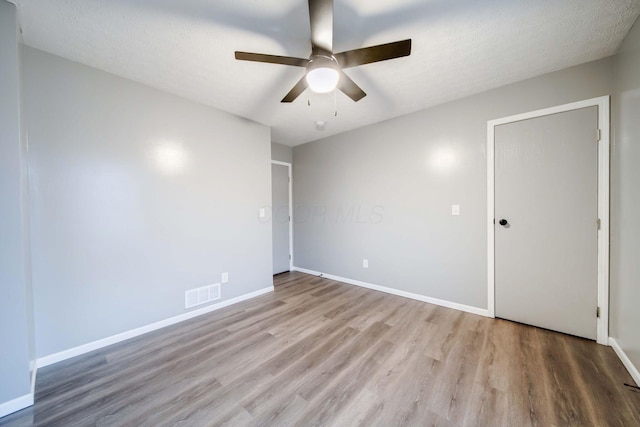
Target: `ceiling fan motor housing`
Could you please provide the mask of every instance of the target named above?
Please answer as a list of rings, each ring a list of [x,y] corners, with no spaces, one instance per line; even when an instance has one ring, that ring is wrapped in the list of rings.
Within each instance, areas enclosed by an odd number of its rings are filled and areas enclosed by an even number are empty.
[[[309,58],[309,62],[307,66],[307,72],[317,68],[332,68],[338,70],[340,69],[338,62],[334,56],[330,54],[314,54]]]

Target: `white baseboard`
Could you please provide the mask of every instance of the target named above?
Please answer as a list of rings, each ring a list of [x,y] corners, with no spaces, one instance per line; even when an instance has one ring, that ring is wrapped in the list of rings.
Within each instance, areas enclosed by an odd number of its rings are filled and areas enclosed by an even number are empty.
[[[34,401],[34,394],[30,393],[25,395],[4,403],[0,403],[0,418],[23,409],[33,405]]]
[[[265,288],[202,308],[144,326],[105,338],[82,345],[43,357],[37,359],[36,365],[36,369],[46,366],[80,355],[135,337],[178,323],[194,318],[255,297],[274,291],[273,285]]]
[[[614,350],[617,355],[636,383],[636,385],[640,385],[640,372],[637,367],[633,364],[624,351],[615,338],[609,337],[608,343]]]
[[[416,300],[462,311],[486,317],[490,317],[487,309],[483,309],[475,307],[430,297],[400,290],[368,283],[360,281],[323,273],[294,266],[292,270],[312,275],[319,276],[329,279],[382,292]]]

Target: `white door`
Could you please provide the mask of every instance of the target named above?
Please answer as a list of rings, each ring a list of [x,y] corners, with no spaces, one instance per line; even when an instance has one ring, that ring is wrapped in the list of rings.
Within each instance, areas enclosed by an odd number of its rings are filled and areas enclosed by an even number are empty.
[[[289,167],[284,165],[276,164],[272,164],[272,233],[273,255],[273,275],[291,270],[290,269],[290,229],[289,225],[290,221],[289,200]]]
[[[598,153],[598,109],[596,106],[495,126],[495,312],[498,317],[591,339],[596,339],[597,323],[596,311],[597,307]]]

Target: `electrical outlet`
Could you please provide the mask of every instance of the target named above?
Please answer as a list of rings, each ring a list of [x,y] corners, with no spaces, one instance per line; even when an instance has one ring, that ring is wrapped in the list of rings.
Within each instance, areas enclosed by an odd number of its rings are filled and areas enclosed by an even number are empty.
[[[460,205],[458,204],[455,204],[451,205],[451,215],[455,216],[459,216],[460,214]]]
[[[363,268],[367,268],[369,267],[369,263],[367,259],[363,259]]]
[[[229,280],[229,273],[227,272],[223,272],[221,276],[221,282],[223,283],[227,283]]]

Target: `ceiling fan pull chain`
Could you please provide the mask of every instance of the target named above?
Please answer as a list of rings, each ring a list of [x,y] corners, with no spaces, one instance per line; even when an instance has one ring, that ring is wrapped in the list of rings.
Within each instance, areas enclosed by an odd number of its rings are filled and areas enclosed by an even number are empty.
[[[337,108],[337,91],[334,91],[334,117],[337,117],[338,113]]]

